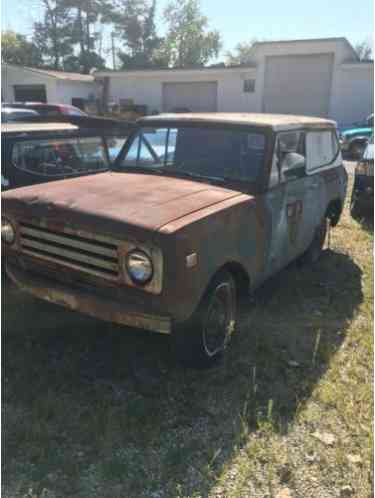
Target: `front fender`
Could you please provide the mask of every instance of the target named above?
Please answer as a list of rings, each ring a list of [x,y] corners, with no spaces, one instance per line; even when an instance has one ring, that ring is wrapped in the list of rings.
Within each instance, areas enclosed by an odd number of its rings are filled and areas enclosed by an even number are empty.
[[[189,215],[186,220],[181,220],[177,226],[170,226],[164,227],[160,236],[168,234],[169,242],[169,254],[166,258],[167,272],[170,276],[166,278],[165,296],[170,303],[169,296],[174,303],[173,308],[173,315],[176,322],[186,321],[196,309],[213,277],[220,269],[229,264],[234,265],[241,269],[251,282],[255,282],[264,268],[265,242],[265,232],[264,219],[260,214],[260,207],[252,196],[241,195],[234,201],[223,202],[218,206]],[[171,259],[175,261],[176,266],[172,269],[170,265]]]

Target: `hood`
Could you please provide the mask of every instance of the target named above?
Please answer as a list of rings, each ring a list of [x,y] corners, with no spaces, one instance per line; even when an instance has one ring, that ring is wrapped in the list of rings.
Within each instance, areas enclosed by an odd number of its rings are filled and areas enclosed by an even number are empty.
[[[157,230],[169,223],[201,209],[240,195],[243,193],[212,185],[183,179],[154,175],[107,172],[91,176],[59,181],[7,191],[2,195],[5,209],[27,218],[48,218],[60,223],[78,226],[91,225],[94,230],[100,222],[100,230],[110,232],[125,224],[148,230]]]

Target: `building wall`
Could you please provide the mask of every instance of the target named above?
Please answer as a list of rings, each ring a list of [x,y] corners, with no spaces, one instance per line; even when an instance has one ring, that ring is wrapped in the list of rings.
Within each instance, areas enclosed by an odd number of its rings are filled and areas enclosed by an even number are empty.
[[[256,70],[252,69],[233,72],[225,69],[220,71],[209,70],[205,71],[138,72],[120,73],[116,75],[110,75],[109,101],[118,103],[122,99],[132,99],[136,105],[147,105],[149,113],[155,110],[160,112],[162,108],[162,86],[163,82],[218,81],[218,111],[249,112],[256,111],[258,106],[257,99],[257,83],[255,93],[245,93],[243,90],[243,79],[256,78]]]
[[[56,103],[68,104],[72,104],[72,98],[80,98],[87,99],[91,96],[96,97],[98,92],[97,87],[95,83],[63,80],[57,80],[57,93],[58,97]],[[50,104],[55,101],[49,100]]]
[[[342,126],[361,121],[367,116],[373,112],[374,108],[374,65],[365,63],[355,64],[343,64],[337,69],[336,76],[331,98],[331,118],[337,121]]]
[[[258,102],[259,106],[258,111],[261,112],[263,107],[263,93],[265,85],[265,81],[266,61],[268,56],[286,56],[324,54],[334,54],[334,59],[332,71],[331,93],[336,84],[336,76],[337,70],[343,62],[352,60],[355,55],[348,44],[334,40],[310,40],[312,41],[272,43],[260,43],[254,45],[254,56],[253,61],[257,66],[257,77],[259,85],[260,93]]]
[[[11,103],[15,101],[14,88],[15,85],[20,85],[24,84],[31,85],[45,85],[47,96],[47,102],[54,102],[58,101],[57,80],[51,77],[36,73],[20,67],[14,67],[3,64],[1,69],[2,81],[2,97],[5,102]]]
[[[275,43],[258,43],[254,45],[253,58],[249,61],[253,68],[246,68],[168,71],[148,71],[113,73],[98,73],[98,77],[107,75],[110,79],[110,101],[118,102],[122,99],[133,99],[135,104],[144,104],[148,106],[148,111],[161,110],[162,102],[162,82],[218,81],[218,111],[229,112],[262,112],[264,108],[263,102],[264,98],[265,76],[267,57],[288,56],[308,56],[322,54],[331,55],[333,60],[328,100],[329,100],[328,117],[334,119],[341,125],[361,120],[373,111],[373,87],[374,83],[373,70],[373,64],[360,64],[352,47],[343,39],[334,40],[321,40],[295,41]],[[243,79],[256,79],[255,92],[251,93],[243,93]]]

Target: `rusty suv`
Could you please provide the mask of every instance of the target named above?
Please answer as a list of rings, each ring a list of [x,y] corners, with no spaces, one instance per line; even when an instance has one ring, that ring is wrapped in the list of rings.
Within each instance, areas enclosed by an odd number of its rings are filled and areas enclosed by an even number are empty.
[[[22,289],[40,298],[105,320],[170,335],[178,358],[188,365],[208,366],[222,356],[236,327],[238,292],[251,291],[297,257],[314,263],[321,254],[328,226],[338,224],[346,193],[347,181],[334,122],[317,118],[285,115],[212,113],[208,114],[166,114],[141,119],[121,152],[112,170],[92,176],[70,179],[8,191],[3,194],[2,239],[6,254],[6,266],[9,277]]]

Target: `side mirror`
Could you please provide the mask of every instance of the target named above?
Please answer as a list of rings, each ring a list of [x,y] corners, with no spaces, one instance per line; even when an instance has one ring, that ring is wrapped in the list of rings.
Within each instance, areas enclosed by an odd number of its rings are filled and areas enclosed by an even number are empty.
[[[297,153],[292,152],[286,154],[283,159],[281,165],[281,171],[282,175],[286,178],[300,178],[304,176],[306,163],[305,157]]]

